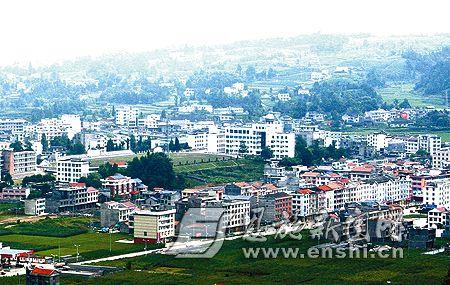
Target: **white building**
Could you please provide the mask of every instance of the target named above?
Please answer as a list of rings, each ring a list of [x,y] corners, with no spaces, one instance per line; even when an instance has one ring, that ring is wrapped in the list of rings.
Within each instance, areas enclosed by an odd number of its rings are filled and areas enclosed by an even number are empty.
[[[169,239],[175,236],[175,215],[176,209],[161,211],[150,211],[144,210],[138,211],[133,214],[134,240],[135,243],[165,243]]]
[[[364,116],[366,117],[364,118],[373,122],[387,122],[391,120],[392,116],[391,117],[391,112],[383,109],[380,109],[376,110],[365,112]]]
[[[255,155],[260,155],[261,151],[265,146],[273,150],[274,158],[294,157],[295,153],[295,133],[285,133],[281,124],[277,123],[254,123],[247,125],[225,125],[225,152],[229,154],[237,155],[241,154],[240,151],[244,145],[246,149],[246,154]]]
[[[443,228],[446,224],[447,218],[450,214],[444,207],[437,207],[437,208],[430,210],[427,214],[427,224],[428,228],[434,228],[432,227],[439,228]]]
[[[406,149],[406,153],[411,154],[415,154],[418,150],[423,150],[427,152],[431,155],[433,156],[437,154],[441,148],[441,137],[436,135],[420,135],[416,136],[410,137],[405,140]]]
[[[14,134],[15,133],[20,133],[24,131],[24,126],[26,125],[27,121],[22,119],[0,119],[0,131],[4,132],[5,131],[9,131]]]
[[[89,166],[89,161],[85,159],[75,158],[64,158],[64,157],[57,160],[57,175],[56,180],[59,182],[78,182],[81,177],[86,177],[90,173]]]
[[[288,93],[281,93],[277,94],[278,101],[279,100],[283,102],[286,102],[291,100],[292,99],[290,94]]]
[[[443,179],[437,179],[433,181],[428,183],[423,191],[423,200],[424,204],[435,205],[438,207],[450,208],[450,178],[445,178]]]
[[[388,144],[388,142],[387,135],[383,133],[371,133],[367,135],[367,142],[368,146],[372,146],[373,147],[378,151],[379,151],[386,148]]]
[[[222,216],[225,230],[227,233],[232,232],[237,232],[244,231],[250,223],[250,201],[246,200],[227,200],[223,199],[225,200],[219,202],[213,201],[206,201],[206,207],[213,207],[220,206],[224,208],[224,212]]]
[[[432,154],[432,166],[435,168],[445,169],[450,167],[450,147],[443,147],[435,152],[433,156]]]
[[[193,98],[195,94],[195,90],[192,88],[186,88],[184,92],[184,96],[188,98]]]
[[[44,215],[45,213],[45,204],[46,202],[45,198],[39,198],[35,199],[25,200],[25,215],[33,215],[37,216]]]
[[[132,128],[137,126],[138,122],[139,113],[140,113],[139,109],[130,106],[126,106],[124,107],[118,108],[116,111],[115,117],[115,121],[116,125],[124,127],[132,127]]]

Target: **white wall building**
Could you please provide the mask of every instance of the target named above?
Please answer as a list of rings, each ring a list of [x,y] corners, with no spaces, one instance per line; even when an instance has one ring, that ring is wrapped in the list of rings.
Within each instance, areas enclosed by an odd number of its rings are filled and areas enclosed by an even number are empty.
[[[85,159],[73,158],[64,158],[64,157],[57,160],[57,175],[56,180],[59,182],[78,182],[81,177],[86,177],[90,173],[89,166],[89,161]]]
[[[443,179],[437,179],[433,181],[428,183],[423,191],[423,200],[424,204],[435,205],[438,207],[444,207],[448,209],[450,208],[450,178],[445,178]]]
[[[138,123],[138,119],[140,111],[136,108],[129,106],[125,106],[127,107],[122,107],[117,109],[115,112],[116,112],[115,117],[115,121],[116,125],[126,127],[136,127]]]

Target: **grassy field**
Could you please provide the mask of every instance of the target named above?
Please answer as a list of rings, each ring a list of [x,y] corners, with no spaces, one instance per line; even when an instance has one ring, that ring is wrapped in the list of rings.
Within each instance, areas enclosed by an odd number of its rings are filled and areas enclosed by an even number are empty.
[[[81,258],[80,260],[87,260],[122,254],[144,250],[144,245],[136,244],[120,243],[116,242],[117,240],[132,239],[132,236],[124,234],[111,234],[111,253],[109,249],[110,242],[109,238],[109,234],[93,232],[89,232],[83,234],[75,235],[68,237],[60,237],[40,236],[13,234],[0,236],[0,241],[17,249],[32,249],[36,250],[38,255],[51,256],[52,254],[58,256],[60,251],[61,256],[71,255],[76,257],[76,247],[73,245],[80,245],[79,250]],[[152,245],[148,245],[148,248],[157,247]]]
[[[203,161],[207,162],[208,161],[215,161],[216,159],[220,160],[225,159],[230,159],[230,156],[210,154],[190,153],[170,153],[170,157],[172,161],[174,166],[189,163],[189,164],[200,163]],[[131,161],[135,157],[140,157],[146,153],[141,153],[136,155],[128,156],[120,156],[112,158],[107,158],[95,159],[91,160],[91,166],[98,166],[108,161]]]
[[[89,231],[92,220],[88,218],[82,217],[71,218],[67,217],[61,218],[51,219],[47,217],[47,218],[34,222],[26,222],[5,224],[0,226],[0,235],[17,234],[37,236],[64,237],[85,233]]]
[[[206,183],[209,184],[220,184],[243,181],[252,181],[259,180],[262,176],[264,164],[263,160],[257,159],[244,158],[246,159],[230,160],[204,163],[191,165],[174,166],[175,171],[185,177],[185,187],[195,187]]]
[[[450,257],[444,254],[434,255],[422,255],[420,251],[414,250],[405,250],[403,259],[385,258],[353,258],[334,259],[322,258],[255,258],[245,259],[241,248],[257,247],[299,248],[299,252],[304,253],[317,242],[305,237],[301,240],[292,240],[287,238],[275,240],[271,238],[263,243],[250,242],[239,239],[225,242],[223,247],[216,256],[211,259],[182,259],[164,255],[151,255],[99,263],[105,265],[123,267],[128,269],[115,274],[91,279],[82,279],[78,277],[62,277],[61,284],[207,284],[343,284],[386,284],[389,280],[391,284],[442,284],[443,280],[447,273],[447,269],[450,264]],[[7,278],[5,284],[13,284],[13,278]]]
[[[23,211],[24,207],[23,203],[19,202],[13,202],[9,203],[0,203],[0,222],[6,219],[15,218],[15,217],[19,218],[23,216],[25,216],[24,215]]]
[[[377,89],[377,91],[380,95],[386,102],[391,103],[396,99],[400,102],[407,98],[412,107],[417,107],[434,106],[438,108],[446,108],[444,100],[442,96],[428,95],[423,95],[416,93],[413,89],[415,84],[399,84]]]

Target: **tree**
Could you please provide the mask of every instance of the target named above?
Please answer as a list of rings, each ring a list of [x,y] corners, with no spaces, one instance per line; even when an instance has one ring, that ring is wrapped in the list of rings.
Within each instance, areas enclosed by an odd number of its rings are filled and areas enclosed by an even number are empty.
[[[403,109],[407,109],[411,108],[411,106],[408,100],[408,99],[405,98],[398,106],[399,108]]]
[[[253,81],[254,79],[255,81],[256,75],[256,70],[254,66],[248,66],[245,73],[246,77],[246,81],[249,82]]]
[[[49,144],[45,134],[42,134],[41,142],[42,146],[42,149],[44,152],[48,150],[48,144]]]
[[[13,181],[12,177],[8,171],[2,171],[1,176],[1,180],[4,181],[7,186],[11,186],[14,185],[14,181]]]
[[[154,153],[150,154],[149,153],[139,158],[135,157],[131,162],[129,162],[126,170],[126,174],[132,177],[136,177],[140,179],[151,189],[157,187],[169,188],[173,188],[176,184],[176,176],[171,162],[169,158],[166,154],[162,153]]]
[[[100,189],[102,186],[101,178],[102,180],[102,178],[100,174],[96,172],[88,174],[86,177],[81,177],[79,180],[79,182],[84,183],[89,187],[93,187],[97,189]]]
[[[67,154],[72,155],[85,154],[86,152],[84,145],[80,142],[78,141],[71,145],[71,146],[67,153]]]
[[[263,149],[262,147],[261,153],[262,154],[260,154],[263,159],[266,160],[270,159],[274,156],[273,152],[270,148],[266,147],[264,147]]]
[[[178,151],[176,152],[180,151],[181,147],[180,149],[180,143],[178,137],[175,138],[174,147],[175,151]]]
[[[117,164],[112,164],[108,162],[101,165],[100,164],[99,168],[98,172],[102,178],[107,178],[105,177],[111,176],[115,174],[120,172]]]
[[[134,135],[132,134],[131,134],[129,142],[129,147],[133,152],[136,151],[136,139]]]
[[[10,144],[10,148],[12,148],[14,152],[19,152],[24,150],[24,149],[21,142],[20,141],[16,141]]]
[[[44,175],[38,174],[35,175],[27,176],[22,179],[22,186],[24,187],[30,185],[28,184],[43,183],[48,183],[53,182],[55,181],[55,177],[53,175],[49,174]]]
[[[248,153],[248,148],[243,140],[242,142],[241,140],[240,144],[239,149],[238,151],[240,155],[244,155]]]
[[[107,142],[106,146],[106,150],[107,152],[114,151],[116,150],[116,146],[112,140],[113,139],[109,139]]]

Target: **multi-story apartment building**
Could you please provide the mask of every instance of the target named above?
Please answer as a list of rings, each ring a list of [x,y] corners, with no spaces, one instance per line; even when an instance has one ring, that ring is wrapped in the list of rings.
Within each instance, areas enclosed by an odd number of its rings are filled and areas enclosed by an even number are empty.
[[[119,174],[114,174],[116,175],[106,177],[106,178],[101,180],[103,188],[110,189],[111,197],[122,196],[126,196],[136,194],[147,189],[146,185],[143,185],[141,179],[136,179]]]
[[[81,120],[79,115],[63,115],[59,118],[43,119],[38,123],[33,125],[27,125],[24,130],[28,135],[33,136],[40,141],[45,134],[46,139],[50,140],[56,137],[66,135],[71,140],[74,136],[74,135],[80,132],[82,127]]]
[[[7,172],[14,178],[20,178],[25,176],[34,174],[36,170],[36,153],[33,151],[19,151],[17,152],[9,150],[4,150],[2,153],[2,157],[3,165],[2,170]]]
[[[139,114],[140,113],[139,109],[131,107],[132,106],[126,106],[128,107],[123,107],[116,110],[115,117],[115,121],[116,125],[126,127],[130,127],[132,128],[137,127]]]
[[[280,221],[284,219],[289,219],[292,213],[292,197],[288,194],[284,192],[277,192],[279,193],[265,195],[259,199],[259,206],[264,208],[264,212],[262,217],[262,221],[270,223]]]
[[[134,213],[132,217],[133,222],[134,234],[134,243],[164,243],[168,241],[175,236],[175,215],[176,209],[171,210],[159,211],[155,211],[141,210]]]
[[[7,131],[8,131],[14,134],[15,133],[20,133],[24,131],[24,126],[26,125],[27,121],[22,119],[0,119],[0,131],[4,132]]]
[[[224,211],[223,213],[222,220],[224,224],[225,233],[238,232],[244,231],[250,222],[250,200],[245,200],[225,199],[225,198],[221,201],[216,201],[212,200],[204,202],[206,207],[222,207]]]
[[[370,179],[362,181],[344,183],[340,181],[332,181],[326,185],[322,185],[308,189],[303,189],[289,193],[293,197],[292,205],[293,213],[300,216],[305,216],[315,214],[320,210],[325,210],[329,212],[338,210],[349,203],[356,203],[364,201],[377,201],[381,203],[391,203],[397,201],[402,201],[410,197],[411,182],[407,179],[381,176],[374,179]]]
[[[295,148],[295,134],[283,132],[282,124],[275,122],[266,121],[265,123],[257,123],[246,125],[229,125],[225,126],[225,152],[229,154],[237,155],[241,154],[243,147],[245,148],[245,154],[256,155],[260,155],[261,151],[265,146],[273,150],[274,158],[293,157]]]
[[[384,133],[380,133],[375,132],[377,133],[371,133],[367,135],[367,142],[368,146],[374,147],[377,151],[379,151],[387,147],[388,143],[388,139],[386,134]]]
[[[54,213],[70,211],[68,212],[74,212],[82,210],[94,208],[96,203],[98,202],[99,192],[98,190],[92,187],[88,187],[83,183],[69,183],[68,186],[64,186],[58,187],[54,189],[51,196],[46,199],[46,207],[49,212]]]
[[[440,207],[444,207],[450,210],[450,178],[445,178],[443,179],[437,179],[431,182],[427,183],[427,184],[423,193],[423,200],[424,204],[433,205]]]
[[[437,135],[434,135],[428,134],[426,135],[421,135],[410,137],[405,140],[406,146],[406,153],[411,154],[413,154],[420,150],[423,150],[427,152],[432,156],[436,154],[441,148],[441,137]]]
[[[62,158],[57,160],[57,176],[56,178],[58,182],[78,182],[81,177],[86,177],[90,172],[89,165],[89,161],[85,159],[77,158]]]
[[[450,146],[446,146],[448,147],[443,147],[435,152],[432,156],[432,165],[434,168],[443,169],[449,169],[450,167]]]

